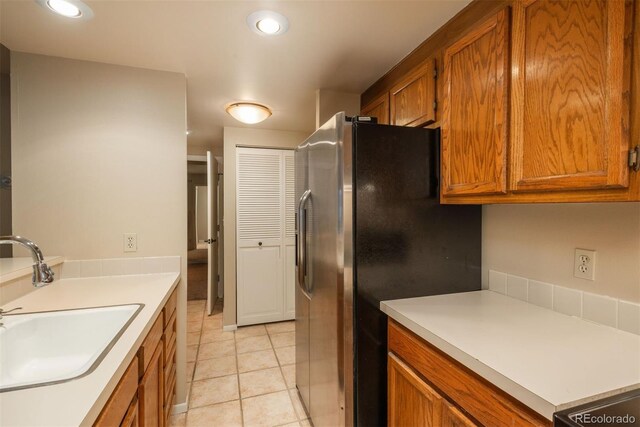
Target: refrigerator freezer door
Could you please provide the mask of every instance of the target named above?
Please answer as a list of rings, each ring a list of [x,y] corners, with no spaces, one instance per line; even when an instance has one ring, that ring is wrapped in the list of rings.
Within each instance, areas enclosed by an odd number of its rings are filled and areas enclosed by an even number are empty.
[[[310,297],[306,291],[305,276],[300,253],[308,247],[308,243],[305,248],[300,247],[302,239],[300,235],[300,213],[299,210],[296,214],[295,260],[296,268],[295,307],[296,313],[295,320],[296,326],[295,333],[296,355],[296,386],[308,415],[310,406],[310,342],[309,329]],[[300,209],[307,209],[303,204],[303,195],[308,192],[308,147],[302,146],[295,151],[295,196]]]
[[[340,113],[315,132],[296,152],[296,172],[306,170],[306,186],[296,187],[296,195],[299,199],[305,191],[310,190],[310,196],[306,202],[306,239],[297,238],[298,244],[306,240],[307,248],[301,248],[306,260],[307,292],[310,298],[306,298],[300,287],[297,287],[296,341],[297,379],[303,382],[298,385],[304,403],[315,427],[345,425],[346,408],[345,399],[345,386],[352,387],[352,372],[349,365],[345,365],[345,352],[351,352],[352,348],[345,344],[345,325],[351,321],[350,315],[345,319],[345,304],[351,312],[349,294],[345,298],[344,201],[344,152],[345,134],[350,135],[351,126],[345,123],[344,114]],[[304,385],[308,378],[308,393]],[[302,277],[304,273],[300,272],[296,277]],[[345,382],[345,371],[349,380]],[[308,377],[306,371],[308,362]]]

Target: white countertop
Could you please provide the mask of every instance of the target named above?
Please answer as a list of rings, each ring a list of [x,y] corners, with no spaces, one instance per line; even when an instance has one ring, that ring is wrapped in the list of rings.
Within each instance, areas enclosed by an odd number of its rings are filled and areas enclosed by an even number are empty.
[[[179,273],[154,274],[57,280],[49,285],[13,301],[14,305],[23,307],[22,312],[31,312],[135,303],[141,303],[145,305],[95,370],[86,376],[59,384],[0,393],[0,426],[65,426],[92,425],[152,326],[152,321],[160,312],[179,280]]]
[[[31,275],[33,271],[32,267],[34,263],[33,259],[30,257],[18,257],[14,258],[0,258],[0,284],[24,276]],[[58,256],[52,256],[48,257],[45,257],[44,261],[51,267],[60,264],[64,261],[64,257]]]
[[[559,313],[490,291],[477,291],[464,293],[387,301],[381,302],[381,310],[407,328],[506,392],[549,419],[557,411],[625,391],[640,388],[640,336]]]

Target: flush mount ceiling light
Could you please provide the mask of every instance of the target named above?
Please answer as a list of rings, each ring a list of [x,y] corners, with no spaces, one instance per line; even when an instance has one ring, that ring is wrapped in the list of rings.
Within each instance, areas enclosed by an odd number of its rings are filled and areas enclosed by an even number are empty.
[[[260,123],[272,115],[271,110],[267,107],[260,104],[248,102],[236,102],[228,105],[226,108],[227,113],[229,114],[237,120],[243,123],[252,124]]]
[[[255,32],[261,35],[279,35],[285,33],[288,29],[289,24],[286,17],[276,12],[265,10],[259,11],[250,14],[247,18],[247,25]]]
[[[67,18],[78,19],[88,19],[93,16],[93,12],[89,6],[79,0],[36,0],[37,3],[49,10]]]

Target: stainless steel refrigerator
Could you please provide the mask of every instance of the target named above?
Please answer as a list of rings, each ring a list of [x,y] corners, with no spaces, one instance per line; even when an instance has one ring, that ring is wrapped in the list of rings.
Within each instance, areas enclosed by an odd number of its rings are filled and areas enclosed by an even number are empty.
[[[439,130],[379,125],[369,118],[350,119],[340,112],[320,128],[296,149],[295,162],[297,210],[296,217],[296,382],[303,404],[315,427],[332,426],[386,426],[386,358],[387,354],[386,317],[379,309],[379,303],[384,300],[476,290],[480,289],[481,211],[479,206],[460,206],[440,205],[438,196]]]

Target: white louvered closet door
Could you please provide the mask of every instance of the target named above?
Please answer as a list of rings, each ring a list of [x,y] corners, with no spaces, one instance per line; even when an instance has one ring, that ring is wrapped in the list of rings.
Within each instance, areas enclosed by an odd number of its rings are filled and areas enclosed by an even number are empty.
[[[289,179],[292,185],[286,185],[287,177],[292,174],[293,153],[289,151],[265,149],[239,148],[237,152],[237,320],[238,326],[292,319],[296,313],[291,301],[296,290],[287,288],[295,285],[292,271],[295,267],[293,258],[289,259],[294,253],[294,211],[293,176]]]

